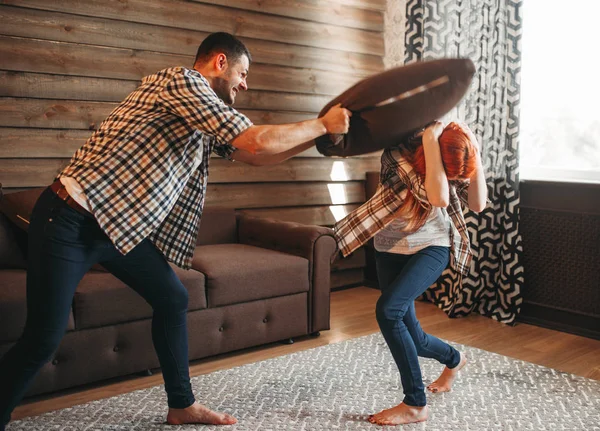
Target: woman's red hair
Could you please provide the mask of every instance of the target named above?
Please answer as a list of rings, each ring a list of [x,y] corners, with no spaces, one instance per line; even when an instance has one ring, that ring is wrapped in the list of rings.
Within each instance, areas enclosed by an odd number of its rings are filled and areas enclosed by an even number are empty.
[[[439,138],[439,143],[442,161],[448,180],[465,180],[469,178],[475,173],[477,166],[477,154],[478,150],[476,144],[472,142],[471,136],[464,126],[457,123],[451,122],[444,129]],[[415,199],[412,194],[408,193],[404,202],[398,211],[398,215],[408,221],[407,231],[415,231],[424,225],[431,211],[422,206],[420,202]],[[426,173],[425,157],[421,139],[416,139],[404,149],[403,154],[420,178],[424,181]]]

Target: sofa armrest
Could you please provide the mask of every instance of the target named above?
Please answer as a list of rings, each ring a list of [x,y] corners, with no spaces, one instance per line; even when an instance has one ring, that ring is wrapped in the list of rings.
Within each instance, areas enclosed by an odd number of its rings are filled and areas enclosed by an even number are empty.
[[[308,320],[309,334],[322,330],[329,329],[330,313],[330,282],[331,264],[337,250],[337,244],[332,230],[325,227],[288,222],[265,218],[260,218],[240,213],[238,217],[238,239],[240,243],[279,251],[306,258],[309,262],[309,274],[310,288],[308,300],[308,307],[309,313]]]
[[[317,243],[327,247],[326,242],[331,248],[331,255],[329,261],[333,259],[336,248],[335,238],[332,230],[326,227],[289,222],[268,218],[256,217],[241,213],[238,217],[238,239],[240,243],[283,252],[306,258],[311,261],[314,259],[314,249]],[[328,237],[331,241],[319,242],[320,237]]]

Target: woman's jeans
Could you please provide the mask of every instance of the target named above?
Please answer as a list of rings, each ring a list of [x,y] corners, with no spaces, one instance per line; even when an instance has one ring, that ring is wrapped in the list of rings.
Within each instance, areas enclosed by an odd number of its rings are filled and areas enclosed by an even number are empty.
[[[426,399],[418,357],[433,358],[452,369],[460,363],[460,355],[457,350],[437,338],[427,334],[423,331],[416,316],[414,302],[430,285],[436,281],[448,264],[450,251],[448,247],[430,246],[412,255],[407,255],[376,252],[376,264],[379,283],[382,293],[376,305],[376,316],[382,333],[389,347],[400,372],[405,404],[412,406],[426,406]]]
[[[188,343],[186,322],[188,301],[187,291],[163,256],[150,241],[145,240],[126,255],[121,255],[101,229],[93,216],[80,213],[70,207],[48,188],[41,195],[33,210],[29,230],[27,282],[27,320],[22,336],[0,361],[0,430],[9,421],[11,412],[20,401],[37,372],[52,356],[65,332],[68,322],[75,289],[86,272],[96,263],[100,263],[109,271],[140,294],[153,307],[152,331],[153,343],[158,356],[168,397],[168,405],[173,408],[186,408],[195,402],[189,378]]]

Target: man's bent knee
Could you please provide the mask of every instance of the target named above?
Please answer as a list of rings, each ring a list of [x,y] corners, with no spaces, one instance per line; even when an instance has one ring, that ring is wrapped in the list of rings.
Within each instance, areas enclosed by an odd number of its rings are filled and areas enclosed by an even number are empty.
[[[170,290],[167,296],[153,305],[154,312],[169,313],[176,313],[183,312],[187,311],[188,307],[189,299],[189,295],[187,289],[182,285],[178,286],[180,287]]]

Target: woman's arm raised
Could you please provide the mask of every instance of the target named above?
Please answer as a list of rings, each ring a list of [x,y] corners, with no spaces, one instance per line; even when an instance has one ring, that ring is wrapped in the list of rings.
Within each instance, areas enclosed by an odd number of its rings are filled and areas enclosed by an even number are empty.
[[[435,122],[424,131],[422,139],[423,145],[426,169],[425,182],[424,184],[428,200],[433,206],[440,207],[447,207],[449,203],[449,184],[443,164],[439,144],[439,137],[445,128],[441,122]]]

